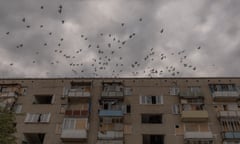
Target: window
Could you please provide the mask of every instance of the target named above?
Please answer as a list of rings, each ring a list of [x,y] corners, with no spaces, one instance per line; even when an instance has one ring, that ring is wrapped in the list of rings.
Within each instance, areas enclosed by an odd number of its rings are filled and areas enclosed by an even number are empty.
[[[170,90],[170,94],[171,96],[175,96],[179,94],[179,90],[180,91],[178,87],[171,87]]]
[[[60,114],[65,114],[67,108],[67,104],[61,104],[60,110]]]
[[[125,105],[125,104],[120,107],[122,107],[121,110],[122,110],[124,114],[131,113],[131,105],[129,104]]]
[[[27,88],[25,86],[24,89],[23,87],[21,91],[22,95],[22,96],[26,96],[27,94]]]
[[[13,108],[13,111],[16,113],[21,113],[22,108],[22,104],[15,104]]]
[[[180,114],[180,108],[179,104],[174,104],[172,107],[172,114]]]
[[[141,117],[142,123],[157,124],[161,124],[162,122],[162,114],[142,114]]]
[[[33,104],[52,104],[54,101],[54,96],[52,95],[35,95],[34,98]]]
[[[24,133],[24,141],[23,139],[22,144],[43,144],[44,143],[44,139],[45,135],[44,133]]]
[[[37,113],[27,113],[27,115],[24,122],[27,123],[48,123],[50,120],[51,114],[49,113],[45,113],[41,114]]]
[[[163,104],[163,96],[140,96],[140,104]]]
[[[131,96],[132,94],[132,88],[126,87],[124,89],[124,95],[127,96]]]
[[[62,130],[73,129],[88,129],[88,119],[86,118],[64,118],[62,129]]]
[[[235,84],[210,84],[209,87],[211,91],[211,92],[220,91],[236,91],[237,89]]]
[[[164,144],[164,135],[150,135],[144,134],[143,137],[143,144]]]

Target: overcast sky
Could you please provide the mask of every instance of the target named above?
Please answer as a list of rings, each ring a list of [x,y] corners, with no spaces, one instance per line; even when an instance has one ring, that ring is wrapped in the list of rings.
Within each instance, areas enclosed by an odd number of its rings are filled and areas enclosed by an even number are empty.
[[[0,0],[0,77],[73,77],[165,77],[186,77],[199,76],[203,77],[212,76],[240,76],[240,35],[239,31],[240,27],[240,0],[119,0]]]

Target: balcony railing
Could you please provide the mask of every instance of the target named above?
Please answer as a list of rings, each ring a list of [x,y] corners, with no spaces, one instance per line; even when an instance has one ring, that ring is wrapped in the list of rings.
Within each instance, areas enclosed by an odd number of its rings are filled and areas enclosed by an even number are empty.
[[[12,97],[16,98],[18,96],[16,92],[4,92],[0,93],[0,98],[7,98]]]
[[[124,96],[124,92],[122,91],[103,91],[102,93],[102,97],[112,97],[110,98],[115,97],[117,98],[118,97],[120,97],[120,98]]]
[[[123,110],[106,110],[104,109],[99,111],[99,116],[104,117],[122,117],[124,113],[123,114]]]
[[[223,140],[224,138],[225,140],[228,139],[240,140],[240,132],[226,132],[222,133]]]
[[[121,123],[106,123],[108,124],[104,123],[100,123],[99,130],[100,131],[104,131],[102,132],[107,131],[123,131],[124,129],[124,125]]]
[[[188,111],[182,111],[181,117],[182,121],[207,121],[208,119],[208,112],[205,110],[192,110]]]
[[[212,132],[185,132],[184,135],[184,139],[213,139],[213,135]]]
[[[111,140],[116,139],[123,139],[123,132],[121,131],[106,131],[100,132],[99,130],[98,135],[98,139],[107,139]]]
[[[240,94],[236,91],[216,91],[212,93],[213,98],[215,99],[213,100],[224,101],[235,101],[240,98],[239,95]]]
[[[88,119],[86,118],[64,118],[63,126],[61,135],[61,139],[64,141],[79,141],[85,139],[87,139],[88,123]]]
[[[68,117],[88,117],[89,113],[89,111],[87,110],[78,110],[74,109],[76,110],[67,109],[65,112],[65,116]]]
[[[189,98],[195,98],[204,97],[204,95],[201,91],[199,92],[184,91],[182,92],[180,92],[179,95],[180,97]]]
[[[98,140],[96,144],[123,144],[123,140]]]
[[[219,111],[217,114],[218,117],[221,118],[234,118],[239,117],[240,119],[240,111]]]
[[[68,97],[90,97],[91,95],[89,91],[85,91],[82,89],[69,89],[68,92]]]

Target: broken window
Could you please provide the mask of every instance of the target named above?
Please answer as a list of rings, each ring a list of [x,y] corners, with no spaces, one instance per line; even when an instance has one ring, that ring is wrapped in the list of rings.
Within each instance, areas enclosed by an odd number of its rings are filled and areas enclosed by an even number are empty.
[[[142,123],[157,124],[161,124],[162,122],[162,114],[143,114],[141,115],[142,119],[141,118],[142,122]]]
[[[24,141],[23,139],[22,144],[43,144],[45,135],[44,133],[24,133]]]
[[[34,98],[33,104],[52,104],[54,101],[54,96],[52,95],[35,95]]]

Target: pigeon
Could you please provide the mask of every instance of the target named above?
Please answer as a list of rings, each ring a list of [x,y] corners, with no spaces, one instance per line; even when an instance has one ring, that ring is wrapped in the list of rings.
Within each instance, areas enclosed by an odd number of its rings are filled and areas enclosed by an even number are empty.
[[[25,22],[26,19],[24,18],[23,17],[22,22]]]
[[[164,29],[162,29],[161,28],[160,33],[163,33],[164,31]]]

